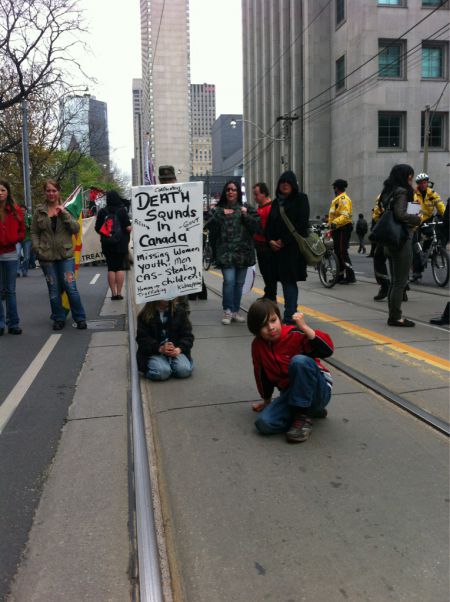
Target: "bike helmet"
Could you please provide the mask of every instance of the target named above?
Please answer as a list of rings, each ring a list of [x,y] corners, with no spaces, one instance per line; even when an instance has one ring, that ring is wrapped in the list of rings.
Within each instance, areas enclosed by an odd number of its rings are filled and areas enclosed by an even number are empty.
[[[423,173],[418,174],[415,179],[416,183],[417,183],[424,180],[429,180],[429,175],[423,172]]]

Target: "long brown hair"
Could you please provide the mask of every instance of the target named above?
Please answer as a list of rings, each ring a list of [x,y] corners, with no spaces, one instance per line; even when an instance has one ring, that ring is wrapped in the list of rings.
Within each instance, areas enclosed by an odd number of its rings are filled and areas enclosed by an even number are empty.
[[[10,185],[8,181],[1,179],[0,180],[0,185],[7,189],[8,194],[6,200],[5,207],[10,207],[11,211],[15,216],[17,219],[17,213],[16,208],[17,206],[15,202],[12,194]]]
[[[139,313],[138,316],[142,319],[144,323],[149,324],[151,321],[159,311],[158,306],[161,300],[147,302],[143,308]],[[177,300],[176,299],[168,301],[168,311],[171,316],[173,316],[177,304]]]

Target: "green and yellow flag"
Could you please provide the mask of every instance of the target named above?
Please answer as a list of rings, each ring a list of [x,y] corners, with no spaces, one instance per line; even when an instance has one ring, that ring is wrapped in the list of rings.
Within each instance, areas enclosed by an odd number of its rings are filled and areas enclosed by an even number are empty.
[[[82,187],[78,186],[71,194],[65,202],[63,206],[78,222],[80,226],[79,233],[72,235],[72,240],[74,249],[75,269],[75,280],[78,276],[82,246],[82,221],[83,217],[82,212],[83,202]],[[68,312],[70,309],[69,301],[65,292],[63,292],[61,298],[64,309]]]

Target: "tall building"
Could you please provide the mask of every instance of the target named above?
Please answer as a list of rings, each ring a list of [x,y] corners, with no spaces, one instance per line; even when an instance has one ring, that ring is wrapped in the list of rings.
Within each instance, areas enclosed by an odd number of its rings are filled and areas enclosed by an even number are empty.
[[[192,143],[192,172],[194,176],[202,176],[212,172],[212,151],[211,130],[216,117],[215,94],[215,86],[211,84],[191,84],[191,121]]]
[[[169,164],[175,167],[179,181],[189,181],[191,170],[190,99],[189,30],[189,0],[140,0],[141,22],[143,136],[145,148],[148,139],[148,154],[156,170],[162,165]],[[145,157],[146,172],[148,172],[148,162]]]
[[[429,140],[428,170],[437,190],[445,197],[450,193],[450,171],[448,166],[450,86],[449,82],[449,2],[440,0],[297,0],[260,3],[255,0],[243,0],[244,86],[244,169],[248,186],[259,180],[267,180],[273,189],[282,170],[288,166],[293,168],[310,200],[313,213],[327,212],[332,195],[331,183],[338,177],[348,180],[355,213],[361,211],[368,216],[385,178],[395,163],[410,163],[418,173],[424,170],[424,117],[427,105],[431,107],[431,124]]]
[[[132,86],[133,129],[134,149],[134,156],[132,160],[132,185],[136,186],[144,184],[144,141],[142,121],[142,79],[133,79]]]
[[[98,164],[108,171],[110,166],[107,109],[107,104],[88,94],[81,96],[68,96],[63,101],[61,107],[64,123],[64,135],[62,141],[62,149],[74,148],[96,160]]]
[[[215,121],[212,128],[212,170],[214,175],[221,176],[242,176],[243,153],[243,139],[242,114],[222,114]]]

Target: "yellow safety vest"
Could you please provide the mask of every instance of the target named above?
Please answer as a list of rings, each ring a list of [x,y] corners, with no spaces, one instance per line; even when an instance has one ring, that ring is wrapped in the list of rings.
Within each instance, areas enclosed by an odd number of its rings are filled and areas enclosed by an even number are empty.
[[[334,223],[337,228],[343,227],[349,223],[352,223],[352,202],[350,198],[346,193],[342,193],[337,196],[332,200],[329,212],[329,222],[330,224]]]
[[[445,209],[445,205],[438,194],[432,189],[428,186],[426,193],[425,198],[423,197],[421,192],[417,189],[415,190],[414,197],[414,202],[421,204],[421,218],[423,222],[431,218],[435,209],[441,217],[444,213]]]

